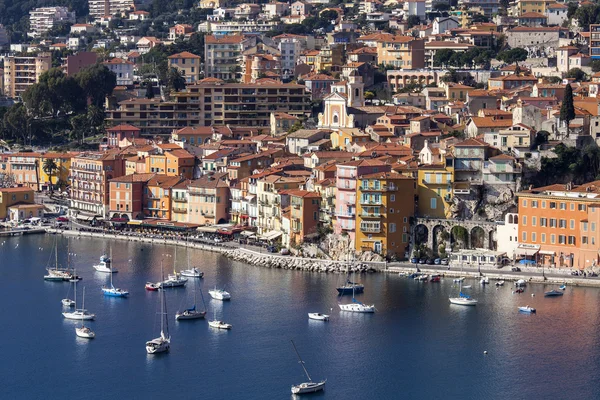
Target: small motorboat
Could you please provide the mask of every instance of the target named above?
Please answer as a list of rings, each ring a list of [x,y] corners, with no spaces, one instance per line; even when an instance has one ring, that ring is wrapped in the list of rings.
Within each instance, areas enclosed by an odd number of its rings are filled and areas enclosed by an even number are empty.
[[[459,297],[451,298],[449,298],[450,303],[452,304],[466,306],[476,306],[478,301],[468,296],[461,293]]]
[[[414,279],[421,274],[416,272],[414,273],[413,273],[409,275],[408,276],[409,279]]]
[[[461,287],[464,289],[468,289],[472,288],[472,285],[465,285]]]
[[[319,313],[308,313],[308,317],[313,320],[328,321],[329,319],[329,315],[327,315]]]
[[[562,296],[564,292],[553,289],[553,290],[544,293],[545,298],[546,297],[551,297]]]
[[[515,282],[515,286],[518,287],[525,287],[526,285],[526,281],[522,279],[519,279],[519,280]]]
[[[114,273],[118,272],[117,270],[112,268],[112,262],[110,258],[106,255],[102,255],[100,258],[99,264],[95,265],[93,265],[93,267],[97,272],[108,273]]]
[[[105,296],[112,297],[126,297],[130,296],[128,291],[123,289],[117,288],[111,285],[111,287],[109,287],[103,286],[101,290]]]
[[[505,281],[503,280],[501,281],[495,283],[495,284],[497,287],[502,286],[504,285]]]
[[[232,325],[219,320],[213,320],[208,322],[209,326],[218,329],[223,329],[228,330],[232,328]]]
[[[66,307],[75,307],[75,303],[76,304],[74,300],[67,298],[65,298],[61,300],[62,305]]]
[[[432,275],[430,279],[430,282],[440,282],[441,280],[441,279],[440,275]]]
[[[460,283],[464,281],[465,279],[465,277],[458,277],[460,278],[455,278],[453,279],[453,283]]]
[[[187,309],[183,311],[178,311],[176,314],[176,320],[183,320],[200,319],[205,317],[206,313],[206,311],[200,311],[196,310],[194,305],[194,307],[193,308]]]
[[[415,278],[415,280],[420,281],[427,281],[429,279],[429,275],[420,275],[419,277]]]
[[[536,313],[536,309],[531,307],[527,305],[528,306],[523,307],[519,307],[519,312],[526,313]]]
[[[400,276],[407,277],[409,274],[406,272],[402,271],[397,274]]]
[[[564,284],[560,286],[559,289],[564,290],[566,290],[566,285]]]
[[[231,297],[230,293],[224,290],[220,289],[217,289],[215,286],[215,289],[209,291],[210,296],[214,299],[219,300],[229,300],[232,298]]]
[[[200,271],[196,268],[194,266],[194,268],[183,270],[180,273],[181,275],[187,277],[202,278],[204,274],[204,273]]]
[[[514,291],[516,292],[514,293],[523,293],[524,291],[524,289],[520,287]]]
[[[86,327],[82,325],[81,327],[77,327],[75,330],[78,337],[84,338],[91,339],[95,338],[95,332],[93,331],[88,327]]]
[[[480,284],[484,285],[489,284],[489,277],[485,277],[485,276],[481,278],[480,283]]]
[[[145,285],[145,289],[151,291],[158,291],[158,290],[160,287],[160,283],[156,283],[148,282]]]

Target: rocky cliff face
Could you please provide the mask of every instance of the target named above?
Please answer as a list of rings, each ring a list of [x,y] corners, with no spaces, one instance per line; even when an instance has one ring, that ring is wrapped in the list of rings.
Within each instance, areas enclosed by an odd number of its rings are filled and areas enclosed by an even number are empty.
[[[453,219],[482,220],[503,220],[505,214],[513,210],[516,206],[515,188],[519,191],[519,183],[516,185],[485,185],[481,187],[474,193],[467,195],[460,195],[452,198],[452,203],[450,207],[451,214]]]

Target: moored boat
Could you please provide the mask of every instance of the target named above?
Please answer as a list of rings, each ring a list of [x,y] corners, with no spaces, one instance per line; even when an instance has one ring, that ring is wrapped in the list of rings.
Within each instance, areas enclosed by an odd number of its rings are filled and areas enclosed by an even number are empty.
[[[441,280],[441,279],[440,275],[432,275],[430,279],[430,282],[440,282]]]
[[[158,283],[147,282],[145,285],[145,289],[149,291],[158,291],[161,285]]]
[[[196,268],[194,266],[194,268],[183,270],[181,271],[181,275],[187,277],[189,277],[202,278],[204,273],[200,271]]]
[[[328,321],[329,319],[329,315],[318,313],[308,313],[309,320],[310,319],[324,321]]]
[[[146,342],[145,348],[148,354],[155,354],[169,351],[170,347],[170,337],[168,329],[168,316],[166,306],[166,298],[164,288],[160,288],[161,297],[161,310],[160,314],[161,318],[161,329],[159,337]],[[164,277],[162,266],[162,261],[161,264],[161,273],[164,279]]]
[[[564,284],[560,286],[559,289],[564,290],[566,290],[566,284]]]
[[[340,295],[348,294],[352,294],[353,290],[356,293],[362,293],[364,290],[364,285],[359,283],[353,282],[352,282],[348,280],[345,284],[341,286],[336,288],[336,289]]]
[[[292,344],[297,355],[300,363],[304,371],[307,378],[308,378],[308,382],[304,382],[297,385],[293,385],[291,388],[291,392],[294,394],[298,394],[313,393],[319,391],[324,390],[326,382],[326,380],[319,382],[313,382],[304,364],[305,364],[300,355],[292,339]]]
[[[551,297],[562,296],[564,292],[553,289],[553,290],[545,292],[544,295],[546,297]]]
[[[504,285],[505,281],[503,280],[501,281],[495,283],[495,284],[497,287],[502,286]]]
[[[218,300],[229,300],[232,298],[231,297],[230,293],[222,289],[217,289],[216,286],[213,290],[209,290],[209,293],[212,298]]]
[[[93,267],[97,272],[108,273],[115,273],[119,271],[113,268],[112,267],[112,262],[111,258],[106,255],[102,255],[100,258],[99,264],[93,265]]]
[[[453,279],[453,283],[460,283],[464,281],[465,279],[465,277],[458,277],[460,278],[455,278]]]
[[[526,281],[522,279],[520,279],[516,281],[515,284],[516,287],[525,287],[526,285]]]
[[[221,329],[228,330],[232,328],[232,325],[219,320],[212,320],[208,322],[209,326],[217,329]]]
[[[480,283],[480,284],[484,285],[489,284],[489,278],[484,276],[484,277],[481,278]]]
[[[526,313],[536,313],[536,309],[531,307],[527,305],[528,306],[523,307],[519,307],[519,312]]]

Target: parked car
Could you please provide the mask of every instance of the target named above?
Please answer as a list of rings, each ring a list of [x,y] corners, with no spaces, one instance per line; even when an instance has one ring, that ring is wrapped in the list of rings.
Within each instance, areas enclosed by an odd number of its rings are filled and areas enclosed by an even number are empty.
[[[515,266],[516,267],[512,267],[511,271],[514,272],[521,272],[521,269],[520,268]]]
[[[434,265],[434,259],[427,259],[426,262],[428,265]]]
[[[67,222],[70,220],[66,217],[62,216],[60,217],[59,217],[55,220],[58,222]]]
[[[414,264],[418,264],[419,263],[419,259],[415,257],[413,258],[411,258],[410,262]]]
[[[419,264],[426,264],[426,260],[427,261],[425,258],[421,258],[419,261]]]
[[[289,249],[285,248],[282,248],[280,252],[281,255],[289,255],[290,253]]]
[[[442,259],[441,260],[441,265],[447,265],[449,264],[449,260],[448,258],[444,258]]]
[[[267,251],[271,253],[276,253],[277,251],[276,247],[272,245],[268,245],[270,246],[267,246]]]
[[[440,258],[436,258],[434,261],[435,266],[436,265],[440,265],[441,264],[441,260]]]

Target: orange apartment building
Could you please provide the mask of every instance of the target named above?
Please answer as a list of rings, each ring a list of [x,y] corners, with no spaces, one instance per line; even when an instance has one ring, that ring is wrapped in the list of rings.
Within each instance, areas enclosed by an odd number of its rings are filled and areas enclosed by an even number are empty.
[[[377,41],[377,59],[380,64],[393,66],[399,69],[419,69],[424,68],[424,40],[408,36],[385,34],[381,34]]]
[[[410,241],[410,219],[415,216],[416,205],[415,201],[416,189],[416,179],[394,172],[378,172],[360,176],[356,191],[356,232],[355,247],[356,251],[371,251],[384,256],[393,256],[403,259],[408,252]]]
[[[230,189],[227,180],[227,173],[216,173],[203,176],[199,179],[192,181],[188,187],[188,222],[201,225],[212,225],[224,223],[230,220],[229,211],[229,205]]]
[[[260,153],[247,155],[231,160],[227,169],[229,175],[229,179],[233,181],[238,181],[251,175],[254,170],[258,168],[263,169],[268,167],[272,164],[274,157],[280,156],[283,152],[280,150],[274,150],[270,151],[264,151]]]
[[[190,180],[193,176],[193,172],[195,164],[195,156],[183,149],[177,149],[173,150],[167,151],[162,154],[151,154],[146,157],[146,172],[164,174],[168,176],[179,176]]]
[[[174,187],[184,179],[178,176],[169,176],[161,174],[156,174],[147,182],[146,189],[144,192],[144,214],[149,217],[171,220],[171,192]]]
[[[129,220],[134,219],[143,219],[144,215],[143,210],[144,206],[143,199],[144,190],[146,183],[156,174],[132,174],[112,179],[110,182],[110,189],[109,216],[111,219],[116,218],[124,218]]]
[[[568,184],[558,184],[532,189],[518,193],[519,219],[519,244],[516,254],[521,257],[525,256],[547,266],[582,268],[599,265],[600,233],[600,180],[580,185]]]
[[[291,209],[290,222],[290,244],[299,244],[303,242],[306,237],[317,233],[319,222],[319,215],[321,196],[319,193],[296,189],[287,191],[287,193],[290,197],[290,205]]]
[[[73,158],[71,165],[70,210],[72,216],[89,216],[93,217],[98,216],[103,217],[107,216],[109,207],[109,182],[114,178],[125,175],[125,159],[133,154],[122,152],[116,149],[101,153],[97,152],[83,153]]]

